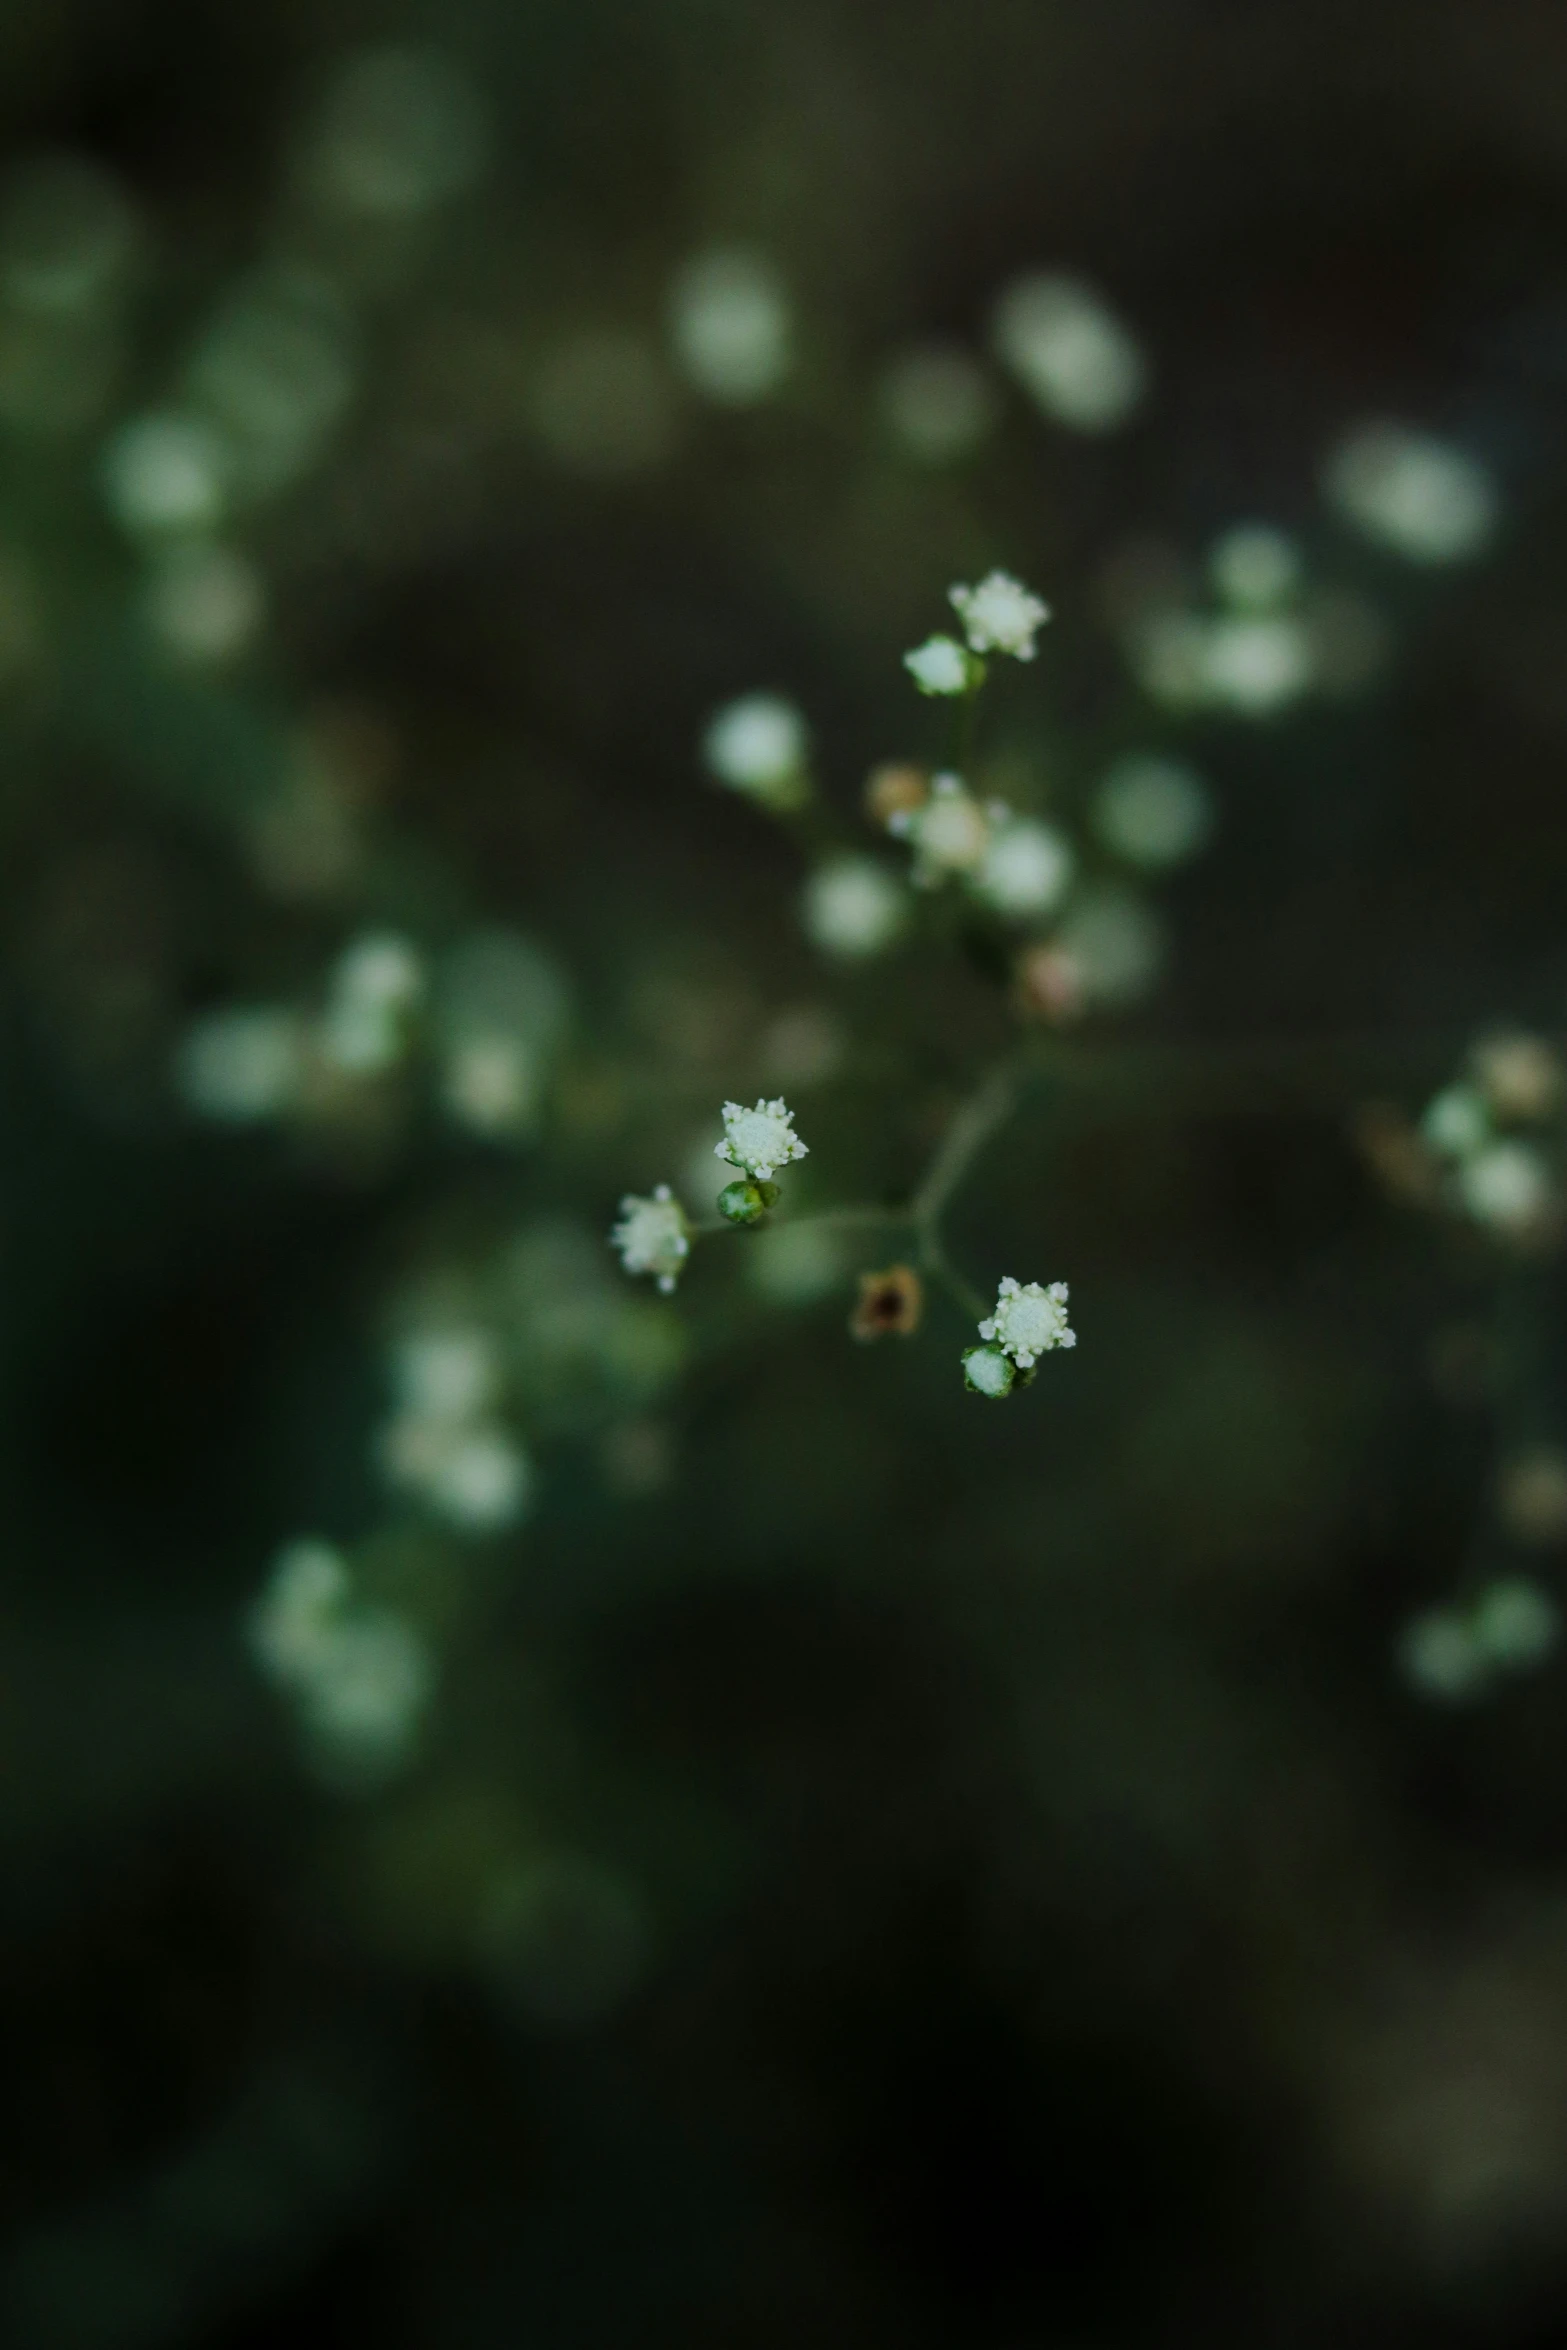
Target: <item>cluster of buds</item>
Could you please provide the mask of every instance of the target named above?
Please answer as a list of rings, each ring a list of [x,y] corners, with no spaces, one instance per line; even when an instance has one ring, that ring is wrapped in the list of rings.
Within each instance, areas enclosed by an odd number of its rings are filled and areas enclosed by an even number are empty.
[[[1358,1129],[1362,1148],[1389,1192],[1414,1204],[1448,1210],[1516,1248],[1538,1248],[1556,1238],[1562,1217],[1560,1120],[1567,1094],[1567,1076],[1557,1050],[1543,1039],[1520,1031],[1486,1037],[1472,1049],[1464,1076],[1436,1093],[1414,1126],[1386,1106],[1376,1105],[1363,1112]]]
[[[759,1223],[782,1195],[774,1177],[778,1170],[808,1155],[807,1146],[794,1131],[794,1116],[783,1098],[758,1099],[752,1108],[730,1101],[723,1105],[724,1138],[715,1146],[715,1155],[736,1174],[719,1194],[716,1204],[721,1217],[741,1228]],[[628,1274],[652,1276],[661,1292],[671,1294],[689,1258],[694,1229],[669,1184],[659,1184],[650,1195],[628,1195],[621,1201],[621,1217],[608,1236]]]
[[[967,1349],[962,1359],[967,1389],[990,1400],[1003,1400],[1017,1385],[1030,1383],[1040,1354],[1058,1349],[1076,1347],[1076,1335],[1067,1321],[1068,1286],[1061,1282],[1020,1285],[1013,1277],[1000,1281],[995,1311],[978,1324],[981,1345]]]

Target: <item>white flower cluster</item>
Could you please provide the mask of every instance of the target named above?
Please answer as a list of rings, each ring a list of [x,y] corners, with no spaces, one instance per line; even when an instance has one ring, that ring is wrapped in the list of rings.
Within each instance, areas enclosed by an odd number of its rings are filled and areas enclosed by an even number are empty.
[[[948,597],[963,623],[969,649],[978,656],[995,651],[1026,662],[1035,659],[1037,630],[1051,619],[1050,608],[1013,576],[998,569],[991,572],[975,586],[954,585]]]
[[[1032,1368],[1039,1354],[1053,1349],[1075,1347],[1076,1337],[1067,1322],[1068,1285],[1061,1283],[1020,1285],[1014,1278],[1004,1277],[999,1284],[996,1312],[978,1325],[981,1338],[995,1345],[1023,1370]]]
[[[781,1096],[770,1101],[759,1099],[751,1110],[731,1101],[723,1105],[724,1138],[715,1148],[715,1155],[730,1166],[758,1181],[770,1180],[776,1170],[807,1155],[807,1147],[793,1131],[793,1116]]]
[[[1475,1047],[1468,1077],[1441,1090],[1428,1105],[1420,1125],[1421,1140],[1445,1172],[1448,1197],[1466,1217],[1508,1241],[1528,1243],[1550,1227],[1560,1209],[1560,1194],[1550,1163],[1537,1139],[1524,1139],[1515,1128],[1538,1125],[1555,1114],[1563,1096],[1564,1071],[1554,1050],[1541,1039],[1520,1034],[1491,1037]]]
[[[611,1231],[610,1242],[618,1251],[628,1274],[653,1276],[661,1293],[672,1293],[690,1252],[689,1221],[668,1184],[659,1184],[650,1196],[626,1195],[621,1201],[621,1219]]]
[[[965,1383],[971,1391],[997,1401],[1010,1393],[1018,1373],[1031,1374],[1041,1353],[1076,1346],[1076,1335],[1067,1321],[1068,1286],[1064,1283],[1020,1285],[1012,1276],[1000,1281],[995,1311],[977,1325],[983,1345],[966,1350],[963,1359]]]
[[[265,1673],[294,1700],[307,1736],[330,1767],[364,1779],[386,1776],[407,1757],[433,1690],[433,1669],[426,1645],[406,1619],[392,1610],[355,1599],[349,1569],[339,1550],[322,1540],[294,1541],[281,1554],[247,1624],[250,1647]]]
[[[1468,1609],[1455,1606],[1427,1610],[1402,1627],[1394,1650],[1400,1674],[1419,1695],[1441,1702],[1460,1703],[1486,1695],[1499,1674],[1522,1671],[1542,1664],[1558,1645],[1561,1634],[1561,1611],[1555,1599],[1532,1580],[1516,1576],[1493,1583]]]
[[[1355,611],[1341,599],[1315,615],[1302,607],[1303,571],[1295,542],[1271,524],[1250,521],[1224,534],[1209,552],[1208,571],[1219,608],[1203,610],[1177,593],[1159,592],[1130,615],[1128,658],[1149,697],[1176,711],[1208,706],[1260,722],[1278,715],[1331,676],[1335,658],[1342,667],[1348,650],[1341,641],[1354,627]]]
[[[379,1436],[379,1457],[390,1482],[416,1494],[450,1524],[469,1534],[493,1533],[517,1522],[527,1511],[534,1491],[533,1463],[499,1417],[496,1408],[501,1381],[497,1348],[487,1332],[470,1324],[419,1329],[398,1342],[391,1361],[397,1406]]]
[[[955,876],[964,880],[972,895],[1004,917],[1022,919],[1050,911],[1063,899],[1076,867],[1076,855],[1063,832],[1039,819],[1017,815],[1002,802],[980,803],[955,774],[943,772],[933,778],[928,792],[916,805],[897,808],[886,820],[888,832],[907,843],[915,856],[910,878],[917,888],[930,889]]]
[[[966,644],[949,635],[937,633],[904,656],[904,664],[921,693],[934,697],[957,697],[977,689],[985,675],[983,655],[999,652],[1026,662],[1035,659],[1037,631],[1050,619],[1050,608],[1013,576],[997,569],[975,585],[954,584],[948,596],[964,625]]]
[[[192,1110],[215,1121],[236,1126],[291,1118],[305,1124],[353,1123],[386,1080],[427,1053],[443,1106],[455,1122],[487,1138],[525,1141],[535,1129],[568,1020],[567,987],[552,959],[525,938],[499,930],[479,931],[460,941],[433,971],[416,945],[396,932],[367,932],[349,942],[331,968],[320,1007],[284,1004],[233,1006],[201,1016],[187,1031],[176,1054],[175,1081]]]

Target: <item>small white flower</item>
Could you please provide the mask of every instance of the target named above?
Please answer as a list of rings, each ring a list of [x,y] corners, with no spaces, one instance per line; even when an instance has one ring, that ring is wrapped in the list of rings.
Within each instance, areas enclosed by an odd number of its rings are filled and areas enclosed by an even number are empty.
[[[1296,620],[1285,614],[1242,613],[1214,620],[1207,628],[1205,666],[1208,697],[1247,717],[1264,718],[1300,697],[1312,683],[1312,645],[1306,629]]]
[[[803,715],[792,701],[758,692],[721,707],[709,723],[702,744],[703,761],[718,781],[741,793],[771,804],[791,793],[803,775],[808,751],[808,735]]]
[[[970,657],[956,639],[942,634],[932,635],[923,645],[903,655],[904,664],[921,692],[930,696],[958,696],[969,687],[971,672]]]
[[[1418,1695],[1439,1702],[1459,1704],[1482,1695],[1490,1678],[1491,1658],[1477,1638],[1470,1618],[1452,1607],[1428,1610],[1404,1624],[1394,1644],[1396,1667]]]
[[[610,1244],[619,1251],[625,1271],[633,1275],[652,1274],[664,1293],[672,1292],[690,1250],[687,1221],[682,1207],[667,1184],[659,1184],[651,1196],[628,1195],[621,1201],[621,1219],[610,1232]]]
[[[257,1123],[287,1110],[295,1096],[304,1067],[304,1031],[298,1016],[286,1007],[254,1006],[212,1012],[195,1021],[182,1040],[176,1060],[176,1082],[187,1103],[200,1114],[228,1124]]]
[[[275,1679],[287,1683],[309,1676],[323,1653],[349,1596],[349,1574],[339,1551],[320,1539],[302,1539],[287,1545],[277,1559],[263,1595],[251,1613],[248,1626],[249,1641],[260,1663]]]
[[[1156,870],[1180,864],[1201,849],[1213,825],[1212,807],[1200,778],[1181,762],[1153,755],[1132,755],[1118,762],[1105,779],[1095,804],[1094,823],[1105,845],[1134,865]]]
[[[457,1325],[414,1330],[398,1342],[392,1357],[393,1377],[401,1403],[421,1419],[460,1422],[472,1419],[493,1401],[501,1379],[494,1340],[479,1327]]]
[[[1522,1668],[1542,1662],[1557,1646],[1561,1635],[1561,1615],[1555,1600],[1534,1581],[1519,1577],[1495,1582],[1479,1599],[1473,1618],[1474,1637],[1485,1654],[1496,1664],[1511,1668]]]
[[[808,937],[826,954],[847,959],[875,956],[891,944],[905,924],[909,902],[905,887],[872,858],[846,854],[829,860],[810,877],[803,898],[803,921]]]
[[[1457,1183],[1464,1207],[1475,1220],[1511,1237],[1525,1238],[1537,1229],[1552,1205],[1552,1189],[1545,1163],[1533,1149],[1523,1143],[1497,1142],[1462,1163]]]
[[[1075,862],[1071,846],[1058,830],[1036,819],[1007,817],[994,825],[982,863],[972,880],[973,891],[1000,914],[1019,917],[1045,912],[1057,904],[1071,880]]]
[[[1298,548],[1286,533],[1267,523],[1256,522],[1237,525],[1217,540],[1209,556],[1209,574],[1222,601],[1234,607],[1252,610],[1267,610],[1287,600],[1299,584],[1302,566]]]
[[[333,977],[334,999],[366,1008],[396,1012],[410,1007],[424,992],[427,977],[424,959],[410,941],[398,933],[365,933],[346,948],[337,963]]]
[[[1354,428],[1331,453],[1323,470],[1324,491],[1343,517],[1367,537],[1412,562],[1431,566],[1458,562],[1480,553],[1496,530],[1499,500],[1487,469],[1461,449],[1424,432],[1395,422],[1375,421]]]
[[[759,1181],[769,1180],[776,1169],[808,1154],[806,1145],[793,1133],[793,1116],[781,1096],[769,1102],[759,1099],[752,1110],[730,1101],[723,1105],[724,1140],[715,1147],[715,1156]]]
[[[1094,287],[1068,275],[1043,271],[1016,280],[1001,292],[991,327],[996,352],[1049,419],[1087,435],[1107,433],[1127,421],[1145,394],[1148,369],[1136,341]]]
[[[1484,1098],[1472,1085],[1454,1084],[1440,1091],[1428,1105],[1421,1121],[1421,1134],[1430,1148],[1447,1158],[1465,1159],[1480,1151],[1491,1139],[1491,1127]]]
[[[1020,1369],[1031,1369],[1040,1354],[1056,1348],[1076,1346],[1076,1336],[1067,1323],[1068,1286],[1060,1281],[1044,1287],[1036,1283],[1021,1285],[1009,1276],[1000,1282],[995,1313],[979,1324],[979,1336],[1015,1362]]]
[[[985,858],[991,835],[990,821],[982,805],[966,791],[958,776],[945,772],[934,777],[930,794],[918,808],[898,811],[887,824],[894,836],[906,840],[915,851],[914,881],[918,887],[931,887],[953,873],[972,872]]]
[[[306,1725],[323,1740],[365,1760],[392,1759],[410,1745],[432,1692],[434,1675],[428,1650],[414,1627],[389,1610],[366,1608],[343,1620],[336,1628],[318,1667],[298,1692]]]
[[[949,599],[963,621],[969,647],[974,653],[1001,652],[1027,662],[1035,657],[1035,634],[1050,618],[1050,608],[1013,576],[996,569],[976,586],[956,585],[949,592]]]
[[[767,399],[788,372],[791,355],[791,314],[786,290],[766,256],[739,248],[722,248],[698,254],[681,270],[672,289],[669,318],[674,355],[682,373],[698,392],[724,407],[746,408]]]

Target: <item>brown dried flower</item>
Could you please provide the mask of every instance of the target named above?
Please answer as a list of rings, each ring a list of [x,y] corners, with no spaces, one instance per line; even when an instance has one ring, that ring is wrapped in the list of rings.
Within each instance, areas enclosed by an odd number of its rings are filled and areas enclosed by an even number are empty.
[[[930,793],[930,779],[924,770],[907,763],[890,763],[877,766],[867,778],[864,795],[865,812],[872,821],[885,827],[899,814],[914,814],[923,806]]]
[[[881,1271],[865,1273],[859,1277],[859,1296],[849,1323],[850,1334],[858,1341],[867,1342],[891,1335],[910,1337],[919,1325],[923,1309],[923,1286],[915,1269],[899,1263]]]

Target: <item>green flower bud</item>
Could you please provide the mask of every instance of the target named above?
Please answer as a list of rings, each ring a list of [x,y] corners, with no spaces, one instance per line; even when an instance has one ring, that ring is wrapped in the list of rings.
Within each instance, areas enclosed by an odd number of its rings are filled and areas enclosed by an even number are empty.
[[[759,1223],[781,1196],[780,1187],[772,1182],[745,1178],[729,1183],[718,1196],[717,1207],[726,1220],[738,1226],[750,1226]]]

